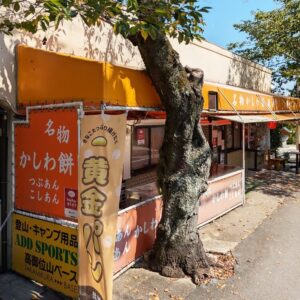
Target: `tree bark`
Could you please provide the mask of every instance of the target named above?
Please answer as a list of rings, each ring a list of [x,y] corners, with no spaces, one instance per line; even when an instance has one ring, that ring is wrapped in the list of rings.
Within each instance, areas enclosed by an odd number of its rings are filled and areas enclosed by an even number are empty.
[[[209,263],[204,251],[197,228],[199,201],[200,195],[206,191],[211,159],[211,151],[202,131],[199,121],[203,103],[201,92],[203,77],[196,76],[192,73],[187,73],[180,62],[178,53],[174,51],[166,36],[162,35],[155,40],[148,38],[144,40],[140,37],[134,40],[139,49],[147,70],[160,97],[167,114],[164,139],[160,154],[160,160],[158,168],[158,184],[161,190],[163,198],[163,210],[161,222],[158,227],[157,236],[151,257],[151,267],[163,275],[171,277],[182,277],[189,274],[197,284],[201,276],[203,269],[209,267]]]

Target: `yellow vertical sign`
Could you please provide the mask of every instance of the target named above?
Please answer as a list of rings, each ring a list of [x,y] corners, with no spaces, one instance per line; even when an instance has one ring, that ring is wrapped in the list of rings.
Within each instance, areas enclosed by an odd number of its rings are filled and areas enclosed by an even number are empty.
[[[121,186],[124,154],[126,127],[126,114],[116,115],[100,114],[102,115],[94,115],[84,116],[81,122],[81,142],[79,160],[79,204],[78,211],[79,249],[79,299],[112,300],[113,267],[113,261],[118,209]]]

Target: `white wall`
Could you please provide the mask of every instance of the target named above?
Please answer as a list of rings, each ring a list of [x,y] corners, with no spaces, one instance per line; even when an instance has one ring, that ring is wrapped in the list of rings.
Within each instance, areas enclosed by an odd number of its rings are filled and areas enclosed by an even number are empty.
[[[206,41],[198,42],[193,42],[188,45],[180,44],[175,40],[171,40],[172,45],[176,49],[180,56],[181,62],[185,65],[196,68],[201,68],[204,72],[204,77],[205,81],[226,84],[256,90],[263,92],[271,92],[271,70],[268,69],[262,66],[251,62],[231,53],[231,52]]]

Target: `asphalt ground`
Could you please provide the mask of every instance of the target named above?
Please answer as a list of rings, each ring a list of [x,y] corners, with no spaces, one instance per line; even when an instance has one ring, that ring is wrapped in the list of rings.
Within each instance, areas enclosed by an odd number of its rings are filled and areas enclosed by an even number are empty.
[[[297,199],[288,199],[273,215],[268,218],[258,227],[256,231],[238,245],[233,252],[237,262],[235,276],[228,280],[223,282],[222,281],[214,282],[206,286],[200,286],[185,298],[190,300],[207,299],[222,299],[273,300],[296,300],[300,299],[300,193],[297,193]]]

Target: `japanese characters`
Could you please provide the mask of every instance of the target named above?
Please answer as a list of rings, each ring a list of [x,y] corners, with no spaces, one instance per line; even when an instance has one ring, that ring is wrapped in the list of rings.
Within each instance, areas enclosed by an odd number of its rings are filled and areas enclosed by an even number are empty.
[[[14,213],[13,220],[13,269],[22,274],[45,284],[72,297],[77,297],[78,293],[78,248],[77,231],[75,229],[25,216]]]
[[[28,211],[61,218],[77,218],[77,198],[73,197],[69,197],[68,191],[72,191],[78,196],[77,190],[78,170],[77,154],[78,152],[78,138],[77,109],[60,109],[55,111],[35,110],[30,112],[29,118],[30,122],[28,126],[22,124],[16,123],[15,128],[15,142],[16,146],[15,157],[16,181],[16,204],[17,208]]]
[[[80,299],[112,300],[112,286],[114,246],[115,240],[121,183],[123,165],[126,123],[126,115],[106,115],[93,115],[85,116],[81,122],[81,140],[79,170],[79,215],[78,219],[79,227],[79,242],[82,246],[79,249],[79,260],[80,258],[79,273]]]

